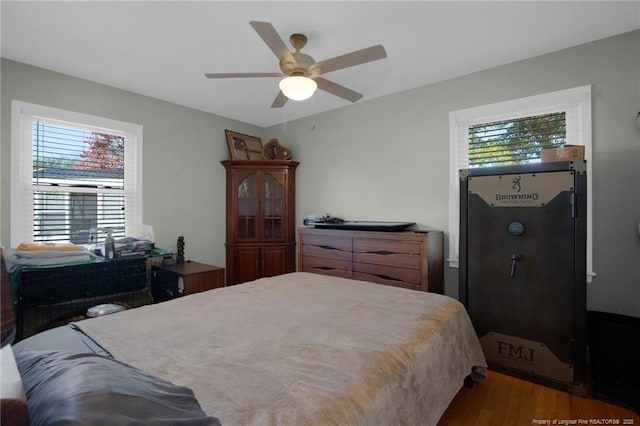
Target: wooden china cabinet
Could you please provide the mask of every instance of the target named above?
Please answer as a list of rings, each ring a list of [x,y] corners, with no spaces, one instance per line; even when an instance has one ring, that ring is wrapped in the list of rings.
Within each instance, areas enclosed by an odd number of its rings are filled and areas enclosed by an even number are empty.
[[[295,271],[295,172],[299,162],[276,160],[227,160],[221,162],[226,169],[226,256],[227,286],[254,280],[263,277],[273,276]]]

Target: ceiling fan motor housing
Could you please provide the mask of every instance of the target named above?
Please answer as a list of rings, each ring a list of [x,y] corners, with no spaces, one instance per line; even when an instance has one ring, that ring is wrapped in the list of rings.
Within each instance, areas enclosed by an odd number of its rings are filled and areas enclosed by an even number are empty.
[[[297,50],[296,52],[286,54],[281,58],[279,63],[281,71],[288,76],[300,75],[304,76],[308,76],[310,67],[316,63],[314,58]]]
[[[315,63],[314,59],[310,56],[305,54],[299,53],[294,53],[289,55],[285,55],[280,61],[280,68],[283,73],[288,76],[292,76],[297,75],[307,76],[310,74],[309,69]]]

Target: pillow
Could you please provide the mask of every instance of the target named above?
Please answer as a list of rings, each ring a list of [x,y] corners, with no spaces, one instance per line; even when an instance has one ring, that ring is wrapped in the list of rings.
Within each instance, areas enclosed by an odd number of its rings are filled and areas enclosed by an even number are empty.
[[[111,358],[91,353],[68,353],[52,351],[40,351],[25,349],[16,355],[18,368],[21,374],[28,405],[29,416],[32,425],[102,425],[107,424],[152,425],[221,425],[217,418],[207,416],[202,410],[191,389],[175,385]]]

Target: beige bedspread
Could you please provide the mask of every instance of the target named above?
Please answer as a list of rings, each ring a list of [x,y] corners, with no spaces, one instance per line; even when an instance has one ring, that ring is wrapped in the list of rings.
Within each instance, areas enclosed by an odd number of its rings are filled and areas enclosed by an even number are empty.
[[[308,273],[294,273],[182,297],[175,300],[75,323],[120,360],[178,384],[192,388],[206,413],[219,418],[224,425],[435,425],[472,370],[479,379],[486,375],[485,360],[466,311],[458,301],[445,296]]]

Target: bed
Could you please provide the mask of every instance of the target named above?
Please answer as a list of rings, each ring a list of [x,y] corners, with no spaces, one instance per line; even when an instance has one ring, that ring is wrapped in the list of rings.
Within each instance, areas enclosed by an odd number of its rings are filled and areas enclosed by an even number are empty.
[[[87,357],[129,368],[166,386],[173,385],[193,398],[195,412],[201,411],[190,424],[257,425],[380,425],[384,424],[435,425],[466,379],[481,380],[486,377],[486,362],[467,313],[459,302],[446,296],[309,273],[292,273],[186,296],[166,302],[81,321],[31,337],[18,343],[14,348],[29,400],[29,410],[33,417],[31,389],[42,387],[36,374],[30,371],[48,362],[58,366],[63,360],[74,369],[74,361]],[[92,384],[101,378],[120,377],[120,372],[91,375],[103,370],[92,367],[73,373],[90,394]],[[45,405],[51,392],[39,395]]]

